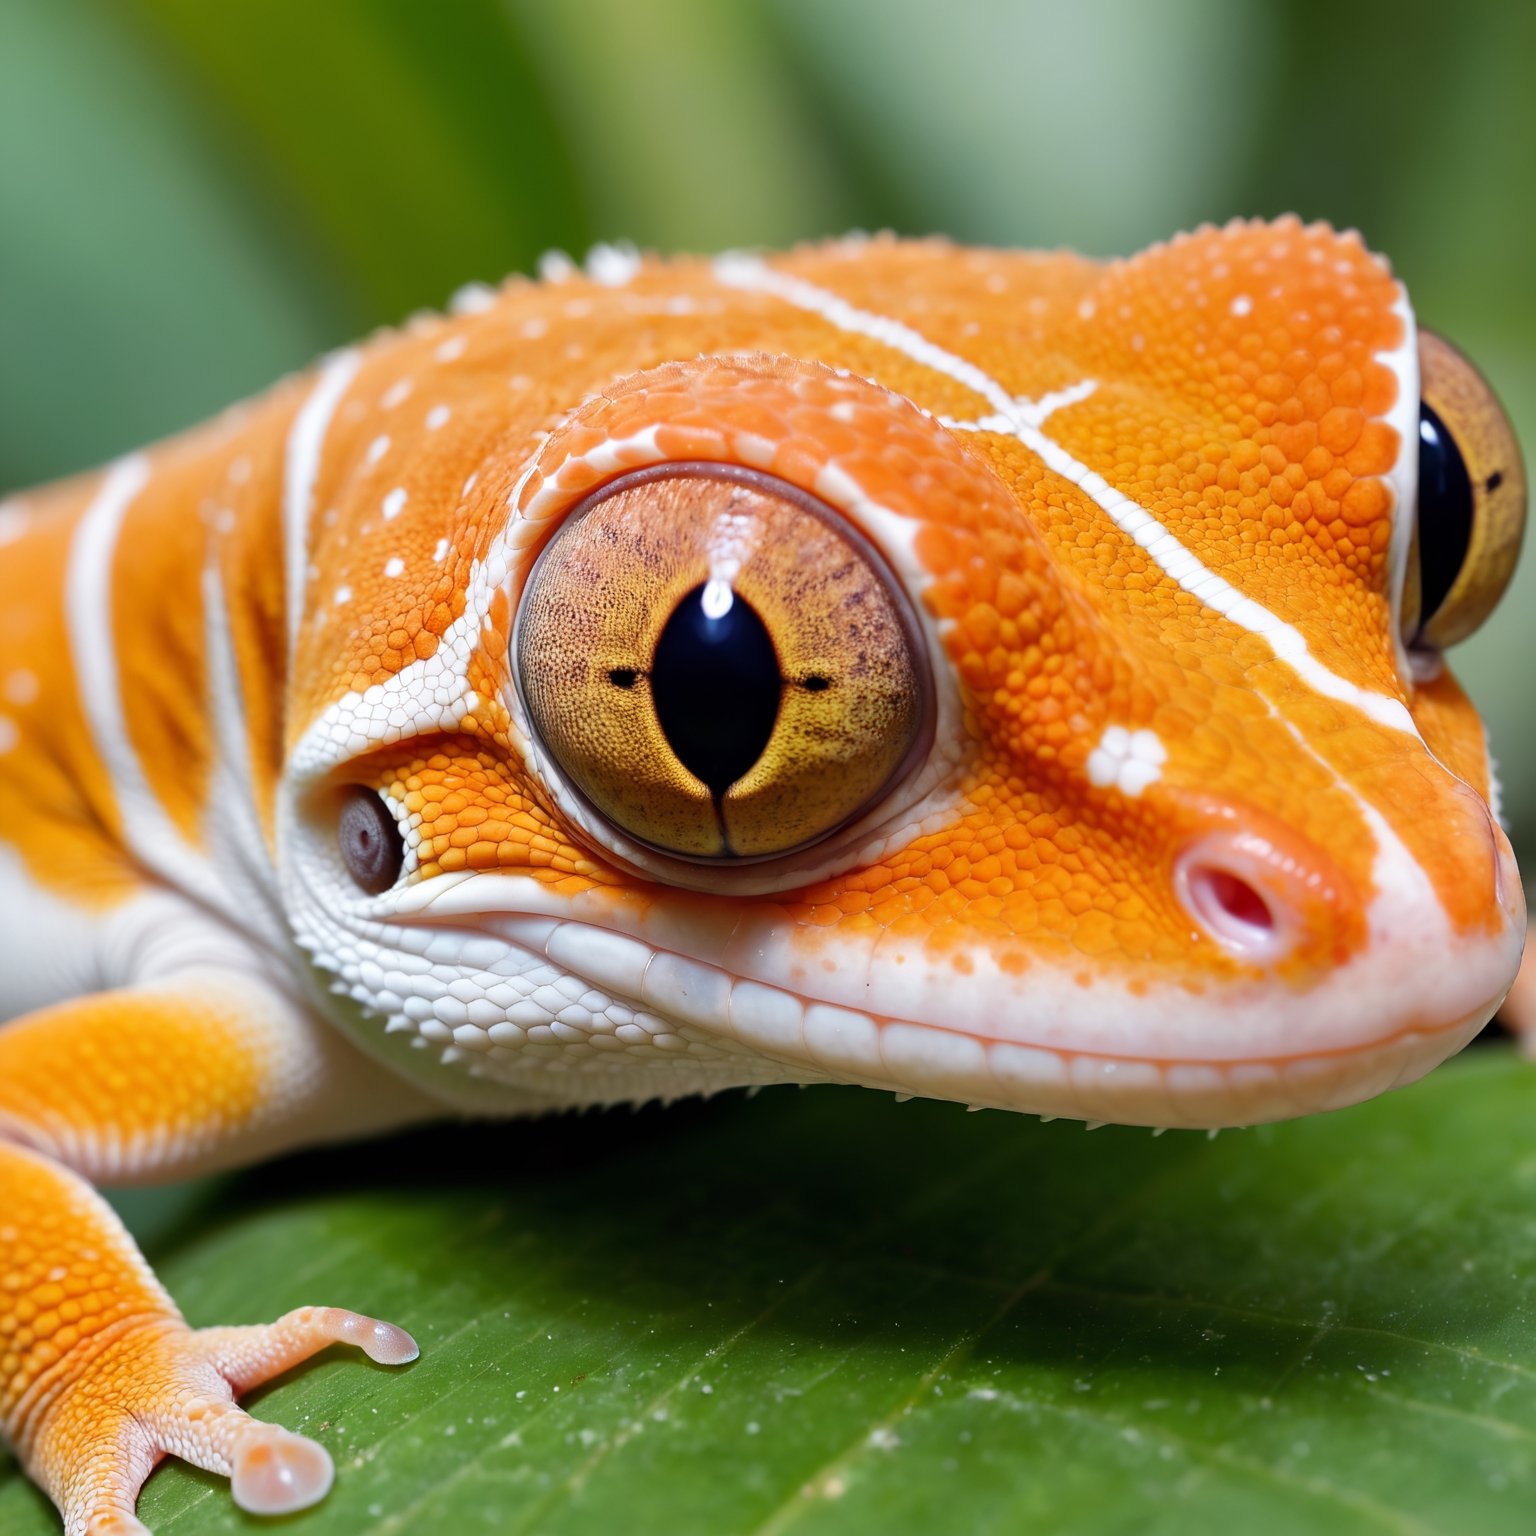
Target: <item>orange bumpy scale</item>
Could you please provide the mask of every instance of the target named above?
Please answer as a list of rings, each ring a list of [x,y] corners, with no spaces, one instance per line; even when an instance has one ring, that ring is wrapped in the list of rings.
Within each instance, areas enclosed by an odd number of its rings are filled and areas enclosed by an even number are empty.
[[[1154,1125],[1240,1124],[1336,1106],[1415,1078],[1476,1032],[1512,982],[1525,923],[1481,725],[1437,653],[1483,618],[1510,575],[1524,514],[1524,471],[1507,422],[1469,363],[1417,329],[1403,289],[1355,237],[1289,220],[1200,231],[1121,263],[883,239],[668,264],[609,249],[369,341],[195,432],[72,482],[0,503],[0,1016],[0,1319],[0,1426],[75,1532],[135,1532],[139,1484],[165,1453],[229,1475],[242,1506],[277,1513],[323,1496],[332,1472],[321,1447],[237,1409],[235,1396],[338,1339],[396,1364],[415,1353],[402,1331],[352,1312],[308,1307],[266,1327],[189,1330],[91,1184],[176,1177],[453,1110],[505,1113],[780,1081],[845,1081],[1005,1108]]]

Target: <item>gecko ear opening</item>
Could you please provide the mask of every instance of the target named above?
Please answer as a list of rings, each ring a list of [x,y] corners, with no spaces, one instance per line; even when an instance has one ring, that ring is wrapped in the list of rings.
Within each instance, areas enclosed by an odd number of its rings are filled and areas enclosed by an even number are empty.
[[[352,786],[344,794],[337,822],[337,844],[343,864],[358,887],[369,895],[378,895],[390,889],[398,879],[405,860],[405,846],[401,827],[380,794],[362,786]]]

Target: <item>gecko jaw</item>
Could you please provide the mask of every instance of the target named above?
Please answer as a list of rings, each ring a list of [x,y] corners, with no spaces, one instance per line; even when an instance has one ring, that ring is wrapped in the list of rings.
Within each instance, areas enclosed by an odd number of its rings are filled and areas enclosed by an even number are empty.
[[[629,1007],[665,1018],[684,1039],[712,1041],[733,1049],[723,1062],[698,1069],[698,1082],[686,1081],[686,1062],[672,1059],[677,1092],[711,1090],[737,1082],[845,1083],[986,1108],[1100,1122],[1201,1129],[1243,1126],[1338,1109],[1418,1079],[1467,1043],[1493,1014],[1503,996],[1490,998],[1447,1023],[1417,1020],[1363,1043],[1262,1056],[1140,1056],[1033,1043],[955,1025],[870,1014],[743,978],[669,951],[651,951],[619,934],[594,931],[583,924],[514,919],[478,927],[479,940],[501,932],[515,945],[535,948],[562,970],[584,957],[584,979]],[[474,1057],[477,1072],[562,1103],[577,1081],[540,1081],[537,1064],[519,1061],[517,1051],[492,1051],[494,1060]],[[573,1103],[632,1098],[630,1091],[595,1095],[589,1080]],[[621,970],[631,973],[623,990],[611,984]]]
[[[978,948],[964,972],[875,946],[825,940],[810,959],[789,927],[699,906],[692,920],[618,925],[614,913],[553,901],[533,881],[500,875],[429,882],[393,913],[391,942],[405,947],[458,934],[481,945],[497,941],[569,977],[599,1014],[595,997],[666,1022],[680,1037],[715,1049],[711,1062],[669,1061],[681,1092],[748,1081],[836,1081],[993,1108],[1120,1123],[1204,1128],[1251,1124],[1337,1108],[1418,1078],[1467,1042],[1496,1010],[1514,968],[1507,934],[1445,962],[1459,980],[1436,989],[1403,971],[1401,945],[1377,946],[1308,990],[1262,979],[1194,992],[1174,984],[1141,994],[1102,975],[1086,990],[1077,975],[1040,962],[1018,975],[1005,974]],[[531,1092],[613,1099],[635,1096],[632,1088],[604,1093],[587,1075],[540,1080],[539,1064],[512,1048],[474,1057],[472,1070]]]

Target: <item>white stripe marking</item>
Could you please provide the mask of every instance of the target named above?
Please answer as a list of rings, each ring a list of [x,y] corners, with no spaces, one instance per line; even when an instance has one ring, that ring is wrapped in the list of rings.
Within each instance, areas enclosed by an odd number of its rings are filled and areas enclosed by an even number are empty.
[[[201,856],[187,844],[154,793],[128,735],[113,635],[112,577],[121,529],[127,510],[149,481],[149,462],[143,455],[134,455],[114,463],[74,532],[66,576],[65,605],[72,661],[82,708],[99,758],[110,779],[122,821],[122,835],[129,850],[140,864],[218,911],[228,910],[224,892]]]
[[[285,952],[288,932],[276,883],[274,866],[259,817],[252,774],[247,705],[234,648],[221,571],[211,554],[202,576],[208,708],[214,729],[215,760],[212,766],[205,823],[210,850],[224,880],[237,886],[234,900],[242,913],[242,931],[261,938],[279,955]]]
[[[1097,380],[1085,379],[1074,385],[1048,393],[1034,400],[1016,396],[1013,410],[1009,415],[998,414],[971,420],[943,417],[939,418],[942,425],[952,430],[1013,433],[1019,421],[1038,428],[1056,412],[1089,398],[1097,389]]]
[[[1299,750],[1330,776],[1336,788],[1352,799],[1375,839],[1376,849],[1372,874],[1378,891],[1369,911],[1373,942],[1385,948],[1394,940],[1394,922],[1417,916],[1427,921],[1432,913],[1437,930],[1431,938],[1422,934],[1420,940],[1449,948],[1453,941],[1446,922],[1445,909],[1424,867],[1412,854],[1388,820],[1341,772],[1310,744],[1296,726],[1266,701],[1271,715],[1285,728]]]
[[[283,511],[285,554],[287,617],[290,657],[298,636],[308,564],[308,543],[314,493],[326,434],[336,409],[360,366],[360,354],[352,348],[332,354],[324,363],[316,385],[295,418],[288,437],[285,465]]]
[[[1148,511],[1129,499],[1047,436],[1029,419],[1052,399],[1022,403],[977,365],[950,352],[899,321],[859,309],[833,293],[774,270],[755,257],[730,252],[715,261],[715,276],[725,286],[772,295],[795,307],[816,314],[842,331],[868,336],[968,388],[986,400],[996,414],[993,430],[1008,431],[1041,459],[1049,470],[1077,486],[1181,588],[1234,624],[1263,638],[1277,657],[1290,665],[1315,692],[1354,706],[1379,724],[1419,737],[1411,715],[1400,700],[1356,684],[1331,670],[1311,654],[1304,634],[1208,568]]]

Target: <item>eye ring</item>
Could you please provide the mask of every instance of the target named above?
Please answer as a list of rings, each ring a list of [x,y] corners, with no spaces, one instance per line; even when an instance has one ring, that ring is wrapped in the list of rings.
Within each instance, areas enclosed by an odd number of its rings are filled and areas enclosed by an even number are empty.
[[[1420,481],[1404,600],[1403,634],[1412,648],[1441,650],[1469,636],[1488,618],[1513,577],[1523,537],[1527,489],[1524,464],[1514,429],[1488,383],[1465,355],[1432,331],[1419,331],[1421,374],[1419,444]]]
[[[937,697],[927,636],[903,583],[878,545],[850,518],[794,484],[758,470],[714,461],[675,461],[622,474],[590,492],[563,517],[538,554],[523,584],[510,646],[515,692],[528,737],[557,802],[564,801],[576,831],[603,853],[680,884],[710,888],[710,876],[722,871],[785,865],[811,849],[829,845],[851,828],[865,823],[910,780],[929,757],[934,738]],[[809,516],[850,555],[885,596],[910,671],[913,726],[899,760],[866,794],[809,835],[760,851],[736,848],[721,852],[696,852],[650,835],[612,814],[573,770],[542,721],[536,683],[531,679],[529,632],[539,585],[562,540],[601,507],[629,492],[677,482],[681,492],[709,484],[738,487]],[[615,694],[639,693],[651,684],[646,657],[613,666],[593,661]],[[817,667],[781,676],[783,686],[807,697],[826,699],[838,686]],[[708,612],[711,594],[697,586],[686,594]],[[678,617],[678,604],[665,624]]]

